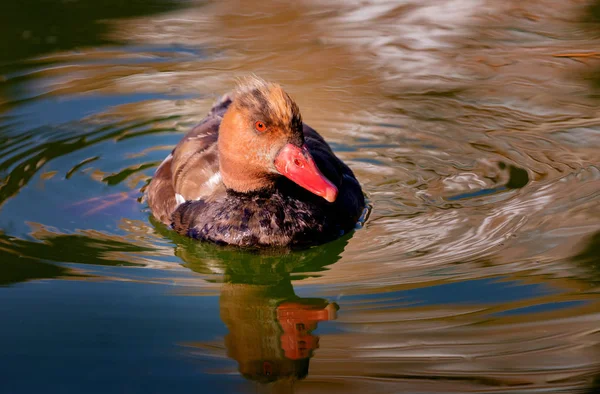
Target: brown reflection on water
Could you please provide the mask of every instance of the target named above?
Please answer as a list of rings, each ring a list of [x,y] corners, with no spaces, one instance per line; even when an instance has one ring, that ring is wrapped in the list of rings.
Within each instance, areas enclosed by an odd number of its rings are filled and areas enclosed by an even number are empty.
[[[393,390],[413,392],[479,392],[486,389],[496,392],[537,392],[547,390],[570,392],[576,387],[583,388],[590,385],[592,378],[599,373],[600,354],[598,350],[597,319],[598,301],[584,302],[580,306],[547,312],[510,315],[502,315],[506,311],[523,309],[545,303],[556,303],[583,300],[575,295],[568,297],[548,296],[490,307],[482,304],[435,306],[420,307],[407,305],[394,308],[379,309],[367,304],[348,305],[341,303],[343,312],[341,321],[348,324],[346,333],[338,335],[323,335],[319,357],[313,361],[313,368],[321,374],[312,381],[307,381],[307,392],[318,392],[319,387],[326,387],[333,392],[361,392],[367,390],[382,392]],[[575,294],[580,290],[582,283],[561,281],[557,285],[568,288]],[[530,283],[543,283],[545,279],[528,277]],[[338,379],[339,375],[352,378]]]
[[[309,360],[319,345],[319,337],[312,334],[319,321],[334,320],[337,306],[322,299],[312,299],[296,297],[289,279],[278,283],[264,285],[227,283],[222,286],[220,297],[221,318],[229,332],[224,340],[228,356],[238,363],[239,371],[246,379],[262,383],[272,383],[284,380],[289,384],[305,378],[309,372]],[[280,385],[287,385],[283,381]]]

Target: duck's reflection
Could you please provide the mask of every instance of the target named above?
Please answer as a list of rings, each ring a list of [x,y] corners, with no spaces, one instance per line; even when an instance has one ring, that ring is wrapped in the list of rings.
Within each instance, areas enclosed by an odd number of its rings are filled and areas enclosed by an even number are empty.
[[[301,379],[307,376],[309,367],[309,360],[318,346],[319,338],[311,333],[320,321],[336,319],[337,305],[323,299],[303,298],[297,297],[289,280],[284,279],[276,283],[262,285],[238,283],[225,283],[222,288],[220,299],[220,315],[229,332],[224,339],[228,357],[237,360],[240,373],[247,379],[266,383],[285,378]]]
[[[309,361],[319,344],[319,338],[313,333],[319,322],[335,319],[339,306],[322,298],[308,298],[296,296],[291,280],[316,274],[337,261],[347,242],[348,237],[331,243],[303,251],[289,252],[251,253],[193,242],[179,240],[176,254],[184,260],[187,267],[199,273],[222,272],[223,283],[220,294],[220,316],[229,331],[224,340],[228,356],[237,362],[239,371],[246,379],[262,383],[270,383],[284,380],[289,383],[306,377],[309,371]]]

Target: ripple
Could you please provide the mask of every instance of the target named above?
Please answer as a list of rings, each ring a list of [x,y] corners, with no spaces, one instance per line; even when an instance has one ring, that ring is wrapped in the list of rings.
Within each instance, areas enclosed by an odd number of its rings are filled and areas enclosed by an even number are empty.
[[[292,6],[272,2],[203,3],[166,14],[103,22],[110,40],[122,43],[47,54],[21,62],[0,66],[5,84],[0,88],[0,260],[0,285],[43,279],[132,281],[170,285],[172,295],[213,296],[224,289],[238,292],[240,304],[262,311],[268,330],[280,333],[270,317],[283,292],[290,298],[326,297],[339,306],[338,321],[319,324],[320,348],[311,360],[311,373],[295,387],[298,391],[381,392],[556,392],[588,389],[598,372],[598,252],[600,181],[598,138],[600,120],[592,75],[597,65],[593,53],[599,44],[594,22],[582,23],[583,2],[539,0],[516,4],[488,0],[335,2],[324,4],[306,0]],[[363,186],[371,207],[354,233],[331,244],[298,252],[250,253],[191,242],[152,220],[141,195],[154,169],[189,128],[203,117],[216,97],[232,88],[234,77],[252,72],[282,82],[302,107],[303,119],[323,133],[338,155],[351,166]],[[206,363],[212,360],[207,347],[224,358],[227,350],[220,337],[217,345],[183,346]],[[261,290],[285,282],[273,295],[251,304]],[[228,325],[237,323],[225,312]]]

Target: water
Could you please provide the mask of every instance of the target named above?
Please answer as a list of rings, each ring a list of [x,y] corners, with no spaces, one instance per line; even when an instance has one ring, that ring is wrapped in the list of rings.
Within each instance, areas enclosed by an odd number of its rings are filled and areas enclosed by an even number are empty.
[[[328,2],[304,0],[292,5],[283,2],[73,1],[30,0],[1,5],[0,82],[0,359],[3,393],[259,392],[370,393],[558,392],[596,393],[600,385],[600,259],[600,2],[543,0],[521,1],[464,0]],[[356,173],[373,207],[365,226],[350,236],[324,246],[288,254],[251,254],[185,240],[153,221],[141,195],[155,168],[188,129],[202,118],[216,98],[234,86],[235,78],[251,73],[279,82],[295,97],[307,122],[321,132]]]

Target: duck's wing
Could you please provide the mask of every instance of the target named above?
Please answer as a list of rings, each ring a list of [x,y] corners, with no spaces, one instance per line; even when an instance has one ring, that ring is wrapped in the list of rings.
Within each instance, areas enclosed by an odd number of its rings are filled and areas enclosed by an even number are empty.
[[[161,221],[163,223],[170,225],[172,212],[176,209],[177,205],[175,194],[172,183],[171,165],[172,161],[172,154],[170,154],[161,164],[157,169],[148,187],[146,192],[148,204],[154,217]]]
[[[148,203],[154,216],[166,224],[171,224],[171,216],[179,204],[185,201],[196,200],[209,197],[223,188],[219,171],[217,148],[218,129],[223,116],[231,102],[229,96],[224,96],[213,107],[206,118],[185,135],[159,167],[148,187]]]
[[[172,182],[173,188],[179,203],[191,200],[196,200],[210,196],[214,190],[221,182],[219,168],[217,144],[218,130],[221,118],[212,117],[196,127],[185,136],[173,150],[171,166]]]

